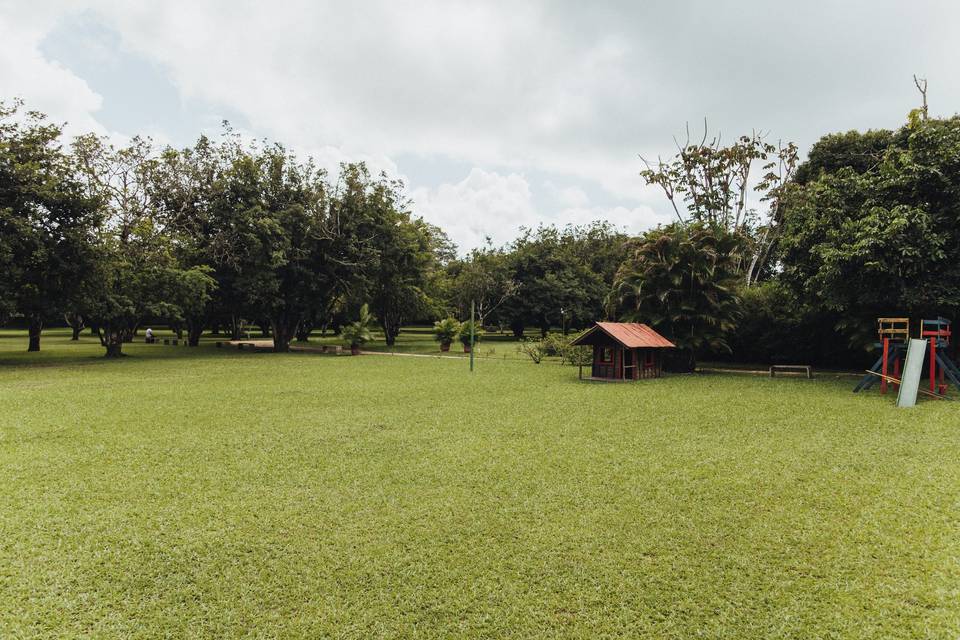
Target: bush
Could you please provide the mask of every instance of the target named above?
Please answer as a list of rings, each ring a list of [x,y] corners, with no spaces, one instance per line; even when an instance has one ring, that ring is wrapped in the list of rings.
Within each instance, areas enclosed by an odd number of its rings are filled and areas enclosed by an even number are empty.
[[[741,291],[742,318],[729,341],[732,353],[705,352],[700,354],[707,359],[755,364],[807,364],[848,368],[867,367],[875,356],[852,347],[838,326],[839,315],[826,311],[806,309],[787,288],[772,280]]]
[[[576,335],[565,335],[558,333],[550,333],[540,341],[541,351],[545,357],[560,357],[560,364],[583,365],[591,363],[592,351],[589,347],[581,346],[575,346],[571,344]]]
[[[538,340],[524,340],[517,345],[517,351],[528,356],[535,364],[539,364],[542,360],[545,354],[543,348],[542,341]]]
[[[474,336],[473,341],[475,345],[480,341],[482,333],[483,333],[481,328],[473,323],[473,321],[469,320],[460,325],[459,338],[462,344],[466,347],[470,346],[471,329],[473,326]]]
[[[358,321],[343,326],[341,335],[345,342],[352,347],[359,347],[373,339],[371,327],[375,321],[375,317],[370,313],[368,305],[365,304],[361,307]]]
[[[461,324],[455,318],[449,317],[434,323],[434,337],[440,344],[449,346],[456,338],[461,330]]]
[[[552,333],[547,335],[540,340],[541,348],[545,356],[552,357],[561,357],[565,351],[569,346],[570,339],[559,333]]]

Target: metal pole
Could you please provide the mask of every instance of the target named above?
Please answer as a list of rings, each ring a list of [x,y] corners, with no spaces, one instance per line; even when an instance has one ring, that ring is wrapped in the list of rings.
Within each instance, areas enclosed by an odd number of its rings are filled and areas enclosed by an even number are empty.
[[[473,372],[474,368],[474,351],[475,333],[474,329],[475,301],[471,301],[471,310],[470,333],[470,371]]]

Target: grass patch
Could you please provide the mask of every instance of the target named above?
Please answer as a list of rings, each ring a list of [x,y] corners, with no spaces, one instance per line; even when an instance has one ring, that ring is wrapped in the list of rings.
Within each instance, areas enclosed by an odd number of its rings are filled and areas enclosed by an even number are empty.
[[[248,353],[221,349],[129,345],[130,358],[107,362],[94,338],[71,344],[61,333],[45,334],[42,353],[26,355],[24,334],[0,333],[0,457],[0,637],[515,637],[818,638],[956,637],[960,631],[960,417],[953,402],[923,402],[913,410],[896,410],[891,396],[852,394],[849,379],[797,380],[728,375],[674,376],[628,385],[578,384],[575,369],[493,358],[481,361],[471,377],[463,360]]]

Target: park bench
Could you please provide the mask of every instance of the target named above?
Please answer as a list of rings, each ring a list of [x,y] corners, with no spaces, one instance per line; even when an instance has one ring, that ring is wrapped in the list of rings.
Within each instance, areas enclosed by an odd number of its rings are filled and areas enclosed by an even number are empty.
[[[804,373],[807,379],[813,379],[813,368],[809,365],[772,365],[769,369],[769,374],[771,378],[775,377],[775,373],[780,372],[791,372]]]
[[[237,342],[236,345],[239,350],[243,350],[247,347],[253,350],[256,350],[257,346],[255,342]]]

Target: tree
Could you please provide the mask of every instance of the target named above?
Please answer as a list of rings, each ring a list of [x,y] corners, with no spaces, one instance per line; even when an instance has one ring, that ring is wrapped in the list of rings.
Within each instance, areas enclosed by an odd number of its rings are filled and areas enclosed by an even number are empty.
[[[496,249],[490,246],[472,250],[467,258],[458,264],[452,285],[454,298],[462,318],[474,301],[479,326],[487,326],[488,318],[500,308],[508,299],[517,294],[519,288],[517,282],[512,277],[505,253],[502,249]]]
[[[605,315],[604,302],[612,284],[616,270],[623,259],[626,236],[616,231],[606,223],[596,223],[586,226],[569,226],[561,230],[551,226],[525,231],[509,248],[507,259],[511,278],[521,293],[505,301],[500,312],[510,325],[516,337],[522,337],[525,326],[538,326],[543,336],[553,325],[583,326]]]
[[[741,240],[732,233],[705,223],[673,224],[647,232],[633,244],[629,256],[618,272],[610,300],[611,313],[627,321],[644,322],[671,340],[678,347],[680,367],[686,370],[694,370],[697,354],[705,350],[728,351],[727,337],[734,327],[738,314],[738,298],[735,292],[736,272],[734,258],[738,251],[735,245]]]
[[[703,136],[699,142],[691,141],[689,127],[685,144],[677,144],[677,154],[666,162],[659,158],[654,163],[641,158],[647,168],[640,173],[648,184],[660,186],[671,205],[680,223],[696,222],[703,223],[742,237],[735,247],[740,253],[733,257],[736,271],[741,274],[748,286],[756,282],[761,274],[768,270],[771,251],[776,242],[782,217],[783,190],[793,176],[798,160],[797,147],[792,143],[774,145],[767,142],[762,134],[754,133],[740,137],[732,144],[724,146],[718,135],[708,141],[708,129],[705,121]],[[749,206],[748,198],[751,191],[761,192],[761,201],[768,205],[767,215],[762,218]],[[760,161],[764,174],[755,183],[753,177],[754,165]]]
[[[318,278],[318,265],[324,260],[325,249],[335,237],[336,231],[330,224],[325,175],[310,162],[300,162],[280,144],[238,152],[229,173],[229,200],[235,209],[228,213],[236,219],[221,241],[239,247],[236,286],[243,293],[250,316],[268,318],[276,352],[286,352],[300,322],[313,306],[317,291],[325,286]]]
[[[126,147],[116,148],[104,139],[89,134],[75,140],[73,150],[89,197],[96,200],[100,214],[95,241],[96,261],[84,289],[84,308],[95,326],[107,357],[122,356],[122,344],[131,340],[137,328],[145,318],[182,318],[184,301],[199,294],[197,288],[210,291],[216,284],[203,267],[182,268],[175,258],[172,239],[163,226],[163,220],[150,193],[150,184],[156,164],[149,141],[135,137]]]
[[[429,312],[434,303],[427,294],[428,274],[433,268],[434,256],[431,237],[428,229],[422,221],[405,219],[406,214],[396,210],[397,223],[389,223],[390,217],[382,218],[384,223],[377,238],[378,259],[372,279],[371,292],[372,304],[377,314],[384,332],[386,344],[392,347],[404,322],[409,318]]]
[[[237,294],[230,287],[236,278],[231,257],[235,248],[216,243],[221,237],[222,226],[233,223],[233,209],[224,202],[225,174],[233,155],[229,128],[226,143],[219,145],[202,135],[193,147],[178,150],[169,147],[162,152],[149,173],[149,194],[157,209],[156,214],[168,236],[172,239],[171,249],[178,265],[193,270],[185,277],[183,292],[178,305],[183,317],[169,318],[180,335],[181,323],[186,325],[188,345],[196,346],[212,315],[215,296],[222,291],[222,298]],[[219,284],[211,290],[205,283],[207,274]]]
[[[9,107],[0,101],[0,274],[0,305],[8,304],[7,313],[17,312],[26,317],[29,327],[28,351],[39,351],[42,327],[46,319],[59,315],[76,306],[83,280],[90,271],[93,258],[90,233],[97,222],[97,211],[92,201],[86,197],[71,160],[60,148],[61,126],[48,122],[43,114],[36,112],[22,112],[22,102],[15,102]]]
[[[808,161],[801,166],[788,197],[779,252],[782,273],[780,278],[804,304],[832,311],[839,327],[855,345],[870,346],[876,317],[893,315],[933,317],[960,313],[960,131],[960,117],[944,119],[916,119],[896,132],[851,133],[826,136],[813,146]]]
[[[452,251],[450,240],[438,228],[410,215],[406,201],[402,194],[403,184],[381,175],[379,179],[370,183],[366,195],[366,209],[373,232],[369,248],[373,253],[373,260],[362,267],[366,293],[383,329],[387,346],[393,346],[403,324],[411,318],[441,315],[443,305],[430,297],[431,287],[444,269],[443,261]]]

